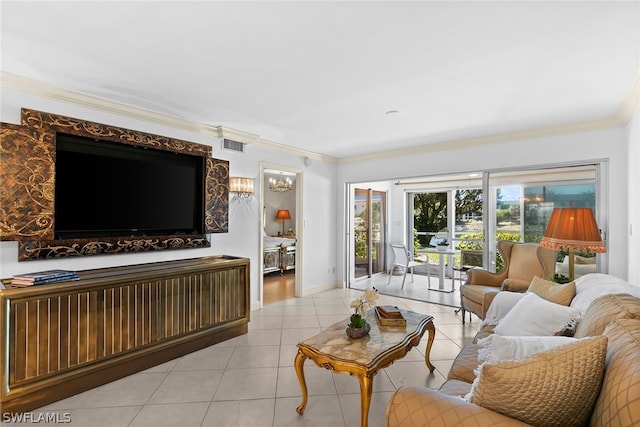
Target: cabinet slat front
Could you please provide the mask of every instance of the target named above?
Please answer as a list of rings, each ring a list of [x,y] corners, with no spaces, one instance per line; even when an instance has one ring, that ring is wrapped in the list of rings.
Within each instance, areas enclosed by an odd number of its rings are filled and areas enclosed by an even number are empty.
[[[184,262],[169,262],[166,269],[150,269],[146,275],[134,270],[123,274],[113,268],[115,274],[96,277],[96,273],[82,272],[80,280],[71,284],[43,285],[29,288],[0,291],[1,306],[9,310],[8,316],[2,315],[2,322],[8,321],[8,345],[2,355],[8,378],[2,377],[2,402],[10,402],[13,395],[17,398],[44,387],[55,389],[55,385],[75,378],[88,369],[125,364],[134,356],[138,358],[147,350],[157,353],[160,347],[175,346],[188,339],[213,334],[227,324],[244,334],[249,317],[248,260],[232,258],[233,262],[222,262],[228,258],[206,258]],[[212,343],[222,340],[213,336],[208,339]],[[51,398],[56,393],[46,392]],[[179,264],[172,269],[172,263]]]

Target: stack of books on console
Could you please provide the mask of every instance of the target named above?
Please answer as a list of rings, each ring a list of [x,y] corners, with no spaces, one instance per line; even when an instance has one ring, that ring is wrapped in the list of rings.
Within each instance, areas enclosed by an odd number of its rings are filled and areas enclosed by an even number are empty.
[[[48,270],[46,271],[16,275],[11,280],[10,285],[14,287],[22,287],[66,281],[71,281],[79,279],[77,272],[66,270]]]

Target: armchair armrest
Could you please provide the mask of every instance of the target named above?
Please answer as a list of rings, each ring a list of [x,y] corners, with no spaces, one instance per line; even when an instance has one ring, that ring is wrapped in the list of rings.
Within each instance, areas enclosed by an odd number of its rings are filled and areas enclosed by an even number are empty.
[[[519,279],[505,279],[501,286],[501,291],[522,292],[526,292],[531,282],[525,280]]]
[[[526,424],[491,410],[465,401],[458,397],[447,395],[434,390],[422,387],[401,387],[391,396],[386,415],[386,423],[388,427],[400,426],[404,427],[421,426],[446,427],[454,426],[467,427],[521,426],[528,426]]]
[[[503,271],[498,273],[493,273],[487,270],[479,268],[473,268],[468,271],[467,279],[465,285],[479,285],[501,287],[502,283],[507,276],[507,272]]]

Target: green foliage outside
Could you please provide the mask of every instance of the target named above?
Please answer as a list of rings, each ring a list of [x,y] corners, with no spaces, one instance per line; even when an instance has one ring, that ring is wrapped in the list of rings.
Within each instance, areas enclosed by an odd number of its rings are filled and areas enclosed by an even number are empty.
[[[463,250],[467,250],[482,251],[482,245],[483,233],[470,233],[458,237],[462,239],[458,244],[458,249]],[[517,242],[520,241],[520,233],[507,233],[503,232],[496,234],[496,241],[506,240],[507,241],[513,241]],[[504,261],[499,252],[496,257],[496,271],[500,271],[504,266]]]

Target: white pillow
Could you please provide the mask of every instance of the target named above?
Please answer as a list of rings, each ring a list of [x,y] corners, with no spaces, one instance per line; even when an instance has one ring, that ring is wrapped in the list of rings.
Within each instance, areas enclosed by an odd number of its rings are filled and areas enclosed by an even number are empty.
[[[502,291],[497,293],[490,305],[485,316],[485,318],[482,322],[481,327],[487,325],[497,325],[504,317],[520,300],[525,295],[521,292]]]
[[[548,301],[531,292],[526,292],[520,300],[505,316],[494,329],[495,333],[505,336],[550,336],[562,333],[566,330],[574,331],[581,314],[578,310]]]
[[[579,277],[575,280],[576,288],[576,295],[569,306],[578,310],[583,315],[594,300],[604,295],[617,294],[628,294],[640,298],[640,287],[632,284],[614,276],[600,273],[594,273]]]
[[[493,334],[485,338],[478,340],[478,362],[496,363],[506,361],[519,361],[533,354],[546,351],[578,341],[576,338],[560,336],[504,336]]]

